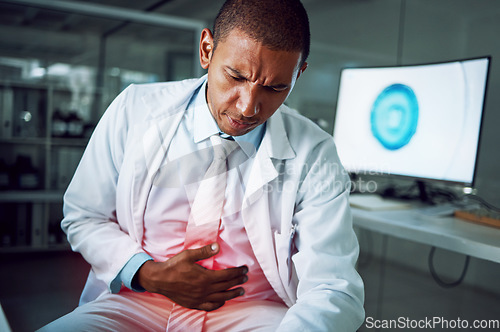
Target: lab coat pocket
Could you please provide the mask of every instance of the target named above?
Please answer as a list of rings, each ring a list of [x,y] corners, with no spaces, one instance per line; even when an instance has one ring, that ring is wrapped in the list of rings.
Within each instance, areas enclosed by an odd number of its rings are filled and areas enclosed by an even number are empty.
[[[278,233],[276,230],[274,234],[276,255],[278,262],[278,267],[281,279],[285,287],[288,286],[292,278],[293,264],[291,257],[294,249],[295,226],[292,226],[290,230],[287,232]]]

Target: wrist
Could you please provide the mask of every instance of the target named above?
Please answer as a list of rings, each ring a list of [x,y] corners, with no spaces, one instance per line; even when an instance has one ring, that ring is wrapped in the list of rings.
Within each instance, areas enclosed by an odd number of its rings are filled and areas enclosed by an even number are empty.
[[[156,292],[152,285],[152,281],[154,274],[154,270],[156,263],[152,260],[144,262],[138,270],[133,279],[133,284],[144,289],[149,292]]]
[[[127,288],[132,290],[136,292],[143,292],[146,290],[138,284],[137,279],[137,273],[141,266],[147,261],[153,260],[152,257],[145,253],[137,253],[129,260],[120,272],[119,277],[121,281]]]

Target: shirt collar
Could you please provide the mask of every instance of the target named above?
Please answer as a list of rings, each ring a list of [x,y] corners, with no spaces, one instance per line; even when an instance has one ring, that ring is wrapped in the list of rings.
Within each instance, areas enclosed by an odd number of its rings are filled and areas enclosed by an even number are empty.
[[[198,143],[217,133],[222,133],[218,126],[209,109],[206,99],[206,90],[207,82],[205,81],[199,89],[195,91],[192,99],[188,107],[189,108],[193,108],[194,115],[193,119],[194,123],[193,127],[194,131],[193,135],[195,143]],[[247,156],[251,157],[259,147],[265,131],[266,124],[264,123],[248,133],[241,136],[233,136],[234,140],[238,143]]]

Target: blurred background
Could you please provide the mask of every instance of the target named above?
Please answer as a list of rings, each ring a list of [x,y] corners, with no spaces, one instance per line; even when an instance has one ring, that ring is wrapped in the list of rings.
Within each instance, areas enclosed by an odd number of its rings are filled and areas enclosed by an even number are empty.
[[[79,255],[71,252],[59,227],[62,216],[62,197],[92,131],[105,109],[118,93],[131,83],[142,83],[198,77],[205,74],[199,66],[197,47],[201,30],[210,26],[223,0],[102,0],[96,1],[0,0],[0,303],[14,331],[31,331],[75,308],[89,268]],[[476,183],[477,193],[497,206],[500,201],[500,155],[498,151],[500,115],[500,66],[497,61],[500,56],[500,1],[493,0],[302,0],[310,16],[312,41],[309,65],[286,103],[314,121],[326,131],[332,134],[341,68],[345,67],[384,66],[436,62],[492,55]],[[429,277],[427,262],[429,248],[423,244],[387,237],[365,230],[358,230],[361,247],[359,269],[367,285],[366,316],[392,317],[407,316],[411,318],[441,316],[450,318],[498,318],[498,305],[500,298],[500,267],[493,262],[472,258],[463,284],[453,289],[442,289]],[[463,268],[464,256],[441,250],[436,260],[444,277],[455,278]]]

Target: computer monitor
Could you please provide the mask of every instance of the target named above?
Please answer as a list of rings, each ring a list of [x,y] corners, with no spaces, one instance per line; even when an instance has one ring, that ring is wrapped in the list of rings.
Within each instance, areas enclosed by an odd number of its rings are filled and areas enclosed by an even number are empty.
[[[472,187],[474,182],[486,90],[489,71],[490,57],[483,57],[436,63],[387,67],[355,68],[344,68],[341,73],[337,106],[333,134],[341,161],[348,172],[404,176],[417,179],[446,181]]]

